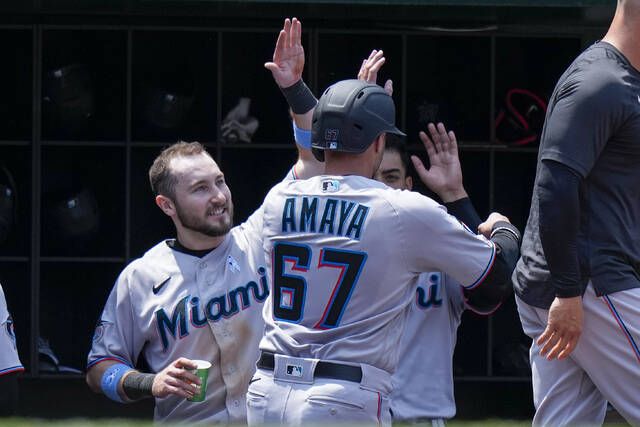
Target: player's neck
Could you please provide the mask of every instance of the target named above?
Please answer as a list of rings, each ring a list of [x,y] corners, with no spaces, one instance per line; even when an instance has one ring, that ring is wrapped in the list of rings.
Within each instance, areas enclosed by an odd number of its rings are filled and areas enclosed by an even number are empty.
[[[331,175],[340,176],[353,175],[362,176],[368,178],[372,178],[372,168],[364,166],[356,165],[333,165],[327,164],[325,168],[325,175]]]
[[[355,175],[372,178],[374,169],[374,160],[367,152],[360,154],[341,154],[336,155],[336,153],[326,154],[325,165],[325,175],[338,175],[342,176],[347,175]]]
[[[202,233],[186,229],[177,229],[177,240],[185,248],[196,251],[209,250],[218,247],[225,239],[226,235],[213,237],[212,236],[208,236]]]
[[[602,40],[615,46],[629,61],[634,68],[640,71],[640,12],[632,14],[619,9],[617,10],[610,27],[606,35]]]

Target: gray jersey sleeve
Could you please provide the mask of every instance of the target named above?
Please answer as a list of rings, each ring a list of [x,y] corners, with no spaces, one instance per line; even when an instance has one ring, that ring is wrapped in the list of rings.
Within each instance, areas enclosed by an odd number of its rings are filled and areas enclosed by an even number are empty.
[[[483,237],[472,233],[454,217],[448,214],[443,206],[426,197],[416,193],[406,193],[401,203],[396,203],[396,208],[404,210],[401,214],[403,221],[402,236],[404,255],[410,270],[417,273],[425,271],[441,271],[450,275],[466,288],[472,288],[482,282],[492,267],[495,256],[495,249],[494,244]]]
[[[17,353],[16,344],[12,321],[7,306],[3,290],[0,285],[0,376],[7,374],[24,370]]]
[[[109,296],[94,333],[92,347],[88,357],[88,368],[104,360],[116,360],[134,368],[138,357],[144,345],[144,341],[139,332],[136,318],[133,314],[134,310],[129,290],[131,268],[126,268],[119,277]]]

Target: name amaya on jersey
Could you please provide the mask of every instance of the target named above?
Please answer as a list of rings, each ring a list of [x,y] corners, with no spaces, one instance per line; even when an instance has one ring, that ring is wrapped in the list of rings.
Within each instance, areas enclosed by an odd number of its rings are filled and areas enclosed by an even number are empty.
[[[347,200],[330,199],[321,199],[317,197],[304,197],[298,198],[286,198],[282,215],[282,232],[316,232],[337,235],[359,240],[370,208],[364,205]],[[300,203],[300,209],[296,212],[296,202]]]

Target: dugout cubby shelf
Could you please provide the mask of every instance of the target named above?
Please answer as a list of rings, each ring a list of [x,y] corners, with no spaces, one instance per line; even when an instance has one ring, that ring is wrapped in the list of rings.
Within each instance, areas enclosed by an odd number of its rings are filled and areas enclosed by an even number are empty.
[[[603,19],[594,21],[578,8],[554,9],[546,14],[535,8],[527,8],[527,20],[498,7],[491,11],[462,7],[373,7],[365,10],[336,4],[319,7],[269,4],[246,6],[239,2],[200,2],[197,7],[178,9],[162,2],[117,1],[37,0],[30,9],[17,4],[13,14],[0,16],[0,46],[6,58],[0,70],[0,162],[12,170],[18,195],[17,222],[0,248],[0,279],[16,321],[19,348],[29,379],[54,378],[61,373],[41,372],[37,338],[46,337],[63,364],[83,370],[96,319],[121,268],[162,239],[173,236],[173,224],[155,205],[146,172],[161,148],[178,139],[202,141],[218,161],[232,190],[237,224],[257,208],[270,187],[286,175],[296,156],[286,103],[263,64],[270,59],[282,16],[294,13],[304,21],[305,80],[317,96],[334,80],[355,77],[363,58],[373,49],[383,49],[387,59],[378,80],[393,79],[398,123],[407,133],[409,152],[427,160],[417,134],[430,120],[443,121],[458,137],[466,187],[481,217],[500,210],[522,230],[528,214],[537,154],[537,141],[517,146],[510,137],[522,130],[497,126],[509,89],[526,89],[546,101],[562,71],[579,51],[604,33]],[[454,362],[457,381],[527,381],[522,369],[522,352],[528,343],[521,331],[513,300],[487,319],[468,312],[464,315]],[[90,206],[100,218],[70,225],[76,231],[84,226],[89,236],[78,240],[58,232],[52,215],[61,211],[60,194],[81,191],[90,188]],[[515,106],[535,118],[529,97]],[[242,129],[227,126],[239,116]],[[415,188],[428,193],[414,176]],[[65,198],[67,206],[84,201]],[[476,16],[481,24],[465,25]],[[570,24],[556,25],[563,18]]]
[[[61,28],[53,27],[42,32],[41,97],[41,140],[70,141],[119,141],[125,139],[126,106],[126,78],[127,40],[125,32],[114,30],[93,30]]]

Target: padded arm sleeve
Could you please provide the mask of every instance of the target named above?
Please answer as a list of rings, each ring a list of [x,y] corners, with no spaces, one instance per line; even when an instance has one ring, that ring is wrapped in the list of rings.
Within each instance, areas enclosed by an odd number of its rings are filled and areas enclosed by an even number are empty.
[[[488,314],[494,311],[512,291],[511,276],[517,262],[520,253],[519,249],[521,240],[521,236],[516,227],[507,222],[497,222],[494,226],[492,231],[491,240],[496,246],[496,256],[493,267],[483,282],[477,287],[470,289],[465,289],[465,294],[467,305],[473,310],[483,314]]]

